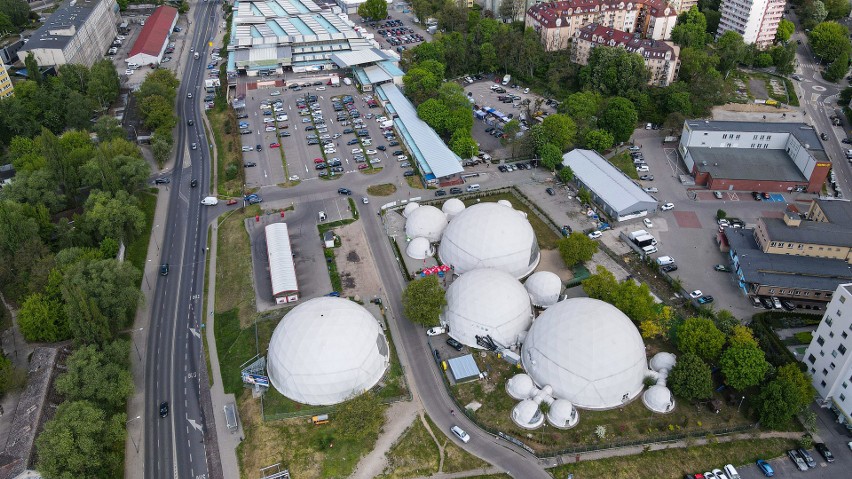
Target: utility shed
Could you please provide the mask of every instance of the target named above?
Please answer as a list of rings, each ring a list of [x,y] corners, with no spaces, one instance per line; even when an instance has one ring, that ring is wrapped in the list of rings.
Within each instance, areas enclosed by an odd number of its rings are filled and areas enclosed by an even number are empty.
[[[464,356],[453,358],[447,361],[454,380],[456,383],[460,383],[478,379],[480,374],[478,367],[472,354],[469,354]]]
[[[589,189],[592,194],[592,201],[598,205],[603,211],[615,221],[622,221],[645,216],[656,209],[658,202],[616,167],[594,151],[581,149],[575,149],[563,156],[563,165],[570,167],[574,173],[576,181],[581,185]]]
[[[272,287],[272,294],[277,304],[296,302],[299,298],[299,292],[289,235],[287,223],[276,223],[269,225],[265,228],[270,275]]]

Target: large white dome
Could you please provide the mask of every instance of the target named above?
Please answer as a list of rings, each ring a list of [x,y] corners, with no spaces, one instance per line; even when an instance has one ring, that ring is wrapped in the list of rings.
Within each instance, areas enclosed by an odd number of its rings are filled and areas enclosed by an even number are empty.
[[[464,344],[473,347],[481,348],[476,341],[476,336],[490,335],[495,342],[507,347],[518,343],[519,336],[528,329],[532,321],[532,310],[528,295],[520,282],[507,273],[492,269],[478,269],[462,275],[451,284],[446,293],[447,304],[441,318],[449,327],[449,335]]]
[[[562,288],[562,282],[557,274],[547,271],[541,271],[532,274],[526,281],[524,285],[529,294],[533,305],[538,307],[545,308],[550,307],[558,301]]]
[[[447,222],[446,215],[439,209],[433,206],[427,205],[421,205],[408,214],[405,226],[405,230],[406,234],[409,238],[424,237],[430,241],[435,242],[439,241],[444,230],[447,226]]]
[[[558,302],[539,316],[527,334],[522,351],[522,363],[526,371],[539,387],[551,384],[554,397],[570,400],[576,407],[591,409],[605,409],[617,407],[636,396],[642,391],[644,378],[648,370],[643,341],[637,329],[621,311],[606,302],[588,298],[576,298]]]
[[[516,210],[491,202],[484,202],[469,207],[455,216],[447,227],[439,247],[439,255],[443,263],[454,267],[457,275],[480,268],[492,268],[504,271],[516,278],[522,278],[530,274],[536,267],[540,259],[540,253],[535,235],[529,221],[517,214]]]
[[[410,241],[406,249],[406,255],[413,259],[421,260],[434,255],[434,248],[427,238],[421,237],[417,237]]]
[[[365,308],[347,299],[331,297],[319,297],[298,305],[286,315],[276,327],[270,341],[267,362],[267,368],[271,383],[281,394],[300,403],[312,405],[329,405],[339,403],[372,387],[380,380],[389,364],[389,350],[387,341],[377,321]]]

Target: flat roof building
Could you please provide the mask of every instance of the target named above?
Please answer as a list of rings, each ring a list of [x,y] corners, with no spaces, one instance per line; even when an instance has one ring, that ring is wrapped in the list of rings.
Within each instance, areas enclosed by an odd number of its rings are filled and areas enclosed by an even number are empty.
[[[591,192],[593,201],[614,221],[621,221],[646,216],[649,212],[657,209],[657,201],[623,173],[596,152],[591,150],[576,149],[563,155],[563,165],[570,167],[574,174],[576,181]]]
[[[746,44],[755,44],[760,48],[766,48],[774,43],[778,25],[782,17],[786,4],[786,0],[722,0],[720,7],[720,20],[716,35],[720,36],[727,31],[733,31],[740,34]]]
[[[265,229],[268,257],[273,299],[279,304],[294,302],[299,299],[299,290],[287,224],[283,223],[276,223],[268,225]]]
[[[780,192],[793,191],[820,192],[830,169],[831,163],[814,129],[805,123],[778,123],[688,120],[684,124],[678,150],[687,168],[694,177],[696,185],[715,190],[764,191]]]
[[[125,61],[139,65],[160,64],[169,42],[169,38],[178,20],[178,11],[174,7],[162,5],[158,7],[147,20],[129,53]]]
[[[32,36],[19,52],[20,58],[25,58],[29,52],[33,53],[39,66],[60,66],[66,64],[79,64],[90,67],[105,55],[117,33],[118,14],[119,8],[115,0],[71,0],[62,4]]]

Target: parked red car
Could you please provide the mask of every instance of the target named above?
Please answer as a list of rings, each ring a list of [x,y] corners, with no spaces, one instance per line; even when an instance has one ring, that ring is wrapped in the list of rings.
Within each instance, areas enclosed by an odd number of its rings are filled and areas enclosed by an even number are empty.
[[[278,142],[274,143],[270,143],[269,147],[272,148],[278,148],[280,147],[280,143],[276,143]]]

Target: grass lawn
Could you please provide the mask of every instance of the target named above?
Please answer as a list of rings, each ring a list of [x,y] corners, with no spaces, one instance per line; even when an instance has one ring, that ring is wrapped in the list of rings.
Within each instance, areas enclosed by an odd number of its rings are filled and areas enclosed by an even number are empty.
[[[237,316],[236,308],[227,312],[216,314],[215,327],[215,333],[222,377],[225,392],[239,395],[243,388],[240,373],[240,366],[258,354],[264,355],[268,346],[269,339],[278,321],[274,320],[257,320],[257,334],[253,324],[245,328],[240,328],[240,320]],[[258,347],[255,340],[255,334],[259,338],[264,338]],[[281,319],[286,311],[278,311]]]
[[[540,217],[531,210],[517,197],[511,193],[499,193],[490,195],[477,197],[484,202],[496,202],[500,200],[506,200],[510,202],[515,209],[525,212],[537,239],[540,249],[547,250],[555,249],[561,236],[556,234]],[[467,198],[462,200],[466,206],[471,206],[477,202],[477,198]]]
[[[575,477],[586,479],[633,479],[639,477],[646,477],[658,479],[680,479],[687,473],[694,473],[719,468],[725,463],[730,463],[736,466],[752,463],[760,458],[767,459],[783,455],[787,449],[794,447],[796,441],[785,439],[774,438],[766,439],[745,440],[684,448],[675,448],[622,457],[616,457],[565,465],[549,470],[555,479],[564,479],[568,473],[573,473]]]
[[[208,111],[207,113],[216,146],[218,157],[217,171],[218,183],[217,187],[219,196],[241,196],[244,182],[244,169],[242,165],[242,158],[241,145],[236,117],[233,109],[226,109],[220,110],[216,108]]]
[[[428,476],[438,472],[440,457],[439,448],[427,430],[420,417],[416,416],[413,422],[387,454],[388,465],[385,470],[385,474],[378,477],[382,479],[401,479],[422,476]]]
[[[136,196],[139,201],[139,205],[145,216],[145,223],[138,238],[128,245],[125,252],[125,259],[142,272],[144,270],[148,248],[150,242],[155,210],[157,201],[157,194],[146,191],[141,191]]]
[[[465,471],[489,467],[490,465],[484,461],[468,453],[453,443],[446,434],[442,433],[434,423],[429,416],[425,416],[431,430],[444,449],[444,459],[442,472],[449,473]]]
[[[459,403],[463,405],[475,400],[484,405],[472,416],[479,422],[519,438],[537,451],[545,453],[574,448],[603,447],[615,442],[646,440],[661,440],[676,434],[690,433],[701,434],[714,430],[739,427],[751,424],[750,420],[737,412],[735,407],[724,406],[719,414],[713,414],[706,406],[700,407],[679,400],[674,411],[665,415],[655,414],[645,408],[640,398],[621,408],[605,411],[580,410],[580,422],[576,427],[564,431],[549,427],[529,431],[516,427],[510,418],[510,412],[517,402],[505,392],[505,384],[508,378],[521,371],[513,367],[492,353],[483,358],[477,358],[480,368],[489,371],[489,379],[453,386],[452,390]],[[607,428],[606,438],[602,440],[597,437],[595,430],[599,425]]]
[[[369,195],[376,196],[387,196],[391,195],[397,191],[396,185],[389,183],[385,183],[387,184],[373,185],[368,187],[367,192]]]
[[[243,219],[253,217],[260,212],[260,208],[256,205],[245,208],[244,212],[236,210],[221,221],[218,230],[218,241],[216,283],[216,313],[232,312],[235,308],[237,317],[243,327],[251,325],[251,318],[255,311],[254,304],[255,295],[251,276],[252,272],[251,254],[248,233],[245,229]]]
[[[425,189],[425,187],[420,177],[416,176],[411,176],[409,177],[405,177],[405,179],[410,187],[416,189]]]
[[[638,180],[639,176],[633,163],[632,158],[628,152],[622,152],[609,159],[610,162],[629,177]]]
[[[358,170],[360,172],[365,175],[371,175],[376,174],[382,171],[383,167],[373,167],[371,164],[370,168]]]

